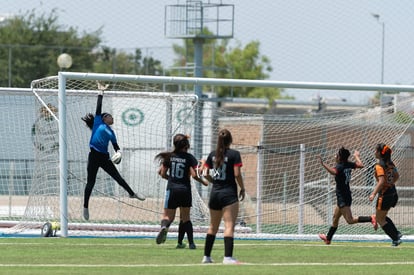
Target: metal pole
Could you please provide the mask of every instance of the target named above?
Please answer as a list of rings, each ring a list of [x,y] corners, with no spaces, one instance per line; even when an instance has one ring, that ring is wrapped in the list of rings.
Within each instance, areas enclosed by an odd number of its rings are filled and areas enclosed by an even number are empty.
[[[66,130],[66,97],[65,93],[66,79],[62,72],[59,72],[58,77],[59,80],[58,85],[59,90],[58,95],[59,103],[58,107],[59,113],[59,160],[60,182],[60,214],[61,236],[66,238],[68,235],[68,214],[67,191],[68,168],[67,157],[67,143],[66,139],[67,135]]]
[[[304,180],[305,164],[305,144],[300,144],[300,156],[299,177],[299,215],[298,228],[298,234],[303,234],[304,214],[304,184],[305,178]]]
[[[198,97],[198,103],[195,110],[194,138],[195,147],[194,148],[195,151],[194,154],[197,159],[201,159],[202,155],[202,140],[203,134],[202,129],[202,112],[203,108],[202,95],[202,86],[196,84],[194,88],[195,95]],[[195,69],[194,76],[200,78],[203,76],[203,49],[204,39],[200,38],[196,38],[192,41],[194,41],[195,52],[194,53]]]
[[[262,200],[262,181],[263,161],[263,157],[262,142],[259,142],[258,146],[257,163],[256,180],[257,178],[256,195],[256,213],[256,234],[262,233],[261,232],[262,216],[262,206],[261,208]]]
[[[8,61],[8,87],[11,87],[12,83],[12,50],[11,46],[9,46],[9,49],[8,54],[9,52]]]
[[[380,20],[380,15],[378,14],[372,14],[372,16],[376,19],[379,24],[381,24],[382,30],[382,36],[381,55],[381,84],[384,84],[384,78],[385,60],[385,22],[381,21]],[[379,91],[380,95],[380,107],[382,107],[383,95],[383,91]]]
[[[382,22],[382,43],[381,60],[381,84],[384,84],[384,78],[385,60],[385,24],[386,23]]]

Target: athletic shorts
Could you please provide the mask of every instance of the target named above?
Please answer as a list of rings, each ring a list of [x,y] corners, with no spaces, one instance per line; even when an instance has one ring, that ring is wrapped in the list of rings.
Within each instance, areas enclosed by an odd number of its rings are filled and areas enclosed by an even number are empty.
[[[350,194],[348,195],[337,194],[337,206],[340,208],[347,206],[349,206],[350,207],[352,203],[352,196]]]
[[[169,209],[175,209],[179,207],[191,207],[192,205],[192,198],[191,189],[188,189],[180,188],[178,189],[170,189],[166,190],[164,206],[164,208]]]
[[[237,191],[235,192],[233,188],[224,188],[217,190],[213,188],[210,194],[209,204],[208,205],[210,209],[215,210],[222,210],[223,208],[236,202],[238,202],[238,198]]]
[[[395,207],[398,201],[398,195],[395,191],[395,193],[380,195],[377,200],[376,208],[379,210],[381,210],[388,211],[390,208]]]

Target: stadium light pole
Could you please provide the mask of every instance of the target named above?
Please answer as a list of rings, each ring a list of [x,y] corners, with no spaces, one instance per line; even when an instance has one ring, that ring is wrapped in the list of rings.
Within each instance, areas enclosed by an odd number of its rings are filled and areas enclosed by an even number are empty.
[[[382,28],[382,33],[381,58],[381,84],[384,84],[384,77],[385,59],[385,22],[380,19],[380,14],[376,14],[372,13],[371,15],[374,17],[381,26]],[[381,90],[380,95],[380,105],[382,108],[382,99],[383,93]]]

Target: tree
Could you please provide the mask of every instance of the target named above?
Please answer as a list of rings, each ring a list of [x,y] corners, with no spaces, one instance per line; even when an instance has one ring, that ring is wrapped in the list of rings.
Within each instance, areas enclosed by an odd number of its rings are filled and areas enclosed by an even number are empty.
[[[134,53],[127,53],[123,51],[117,52],[116,49],[112,49],[104,46],[100,52],[96,53],[96,59],[94,69],[95,72],[102,73],[134,74],[139,75],[162,75],[164,70],[162,66],[161,61],[157,60],[152,57],[142,57],[142,53],[140,49],[136,49]]]
[[[270,59],[267,56],[261,55],[259,50],[260,42],[256,41],[250,42],[243,47],[238,41],[235,47],[230,47],[228,39],[217,40],[215,39],[210,39],[208,44],[204,44],[203,55],[203,77],[210,77],[240,79],[249,79],[260,80],[269,78],[268,73],[272,71]],[[281,98],[281,89],[275,88],[236,87],[217,87],[216,92],[219,97],[233,96],[236,97],[251,97],[268,98],[270,103],[277,98]],[[174,62],[176,66],[181,68],[194,61],[194,44],[192,40],[186,39],[184,42],[184,47],[174,44],[173,49],[177,57]]]
[[[23,87],[29,87],[32,80],[54,75],[56,75],[59,70],[56,60],[59,55],[64,52],[70,54],[74,61],[71,70],[78,71],[90,71],[93,69],[94,59],[92,52],[101,42],[101,28],[95,32],[79,34],[77,29],[71,27],[65,31],[57,22],[58,17],[55,9],[48,15],[43,14],[38,17],[35,14],[35,9],[24,14],[11,18],[0,26],[0,35],[1,39],[0,43],[0,86]]]

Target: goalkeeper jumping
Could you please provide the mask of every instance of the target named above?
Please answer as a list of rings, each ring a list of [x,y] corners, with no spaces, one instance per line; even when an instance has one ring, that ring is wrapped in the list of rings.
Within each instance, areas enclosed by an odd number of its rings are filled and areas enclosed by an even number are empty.
[[[87,182],[84,193],[84,203],[83,216],[85,220],[89,220],[89,200],[96,181],[97,172],[100,167],[106,172],[121,186],[128,192],[130,198],[136,198],[142,201],[145,200],[145,197],[133,191],[128,184],[122,177],[115,166],[109,155],[108,148],[109,142],[110,140],[116,153],[120,156],[120,148],[117,142],[115,133],[110,126],[113,124],[113,118],[111,114],[102,112],[103,91],[108,87],[98,83],[98,96],[95,116],[90,113],[81,118],[92,131],[89,145],[90,151],[88,158],[87,171]],[[118,155],[118,164],[120,160]]]

